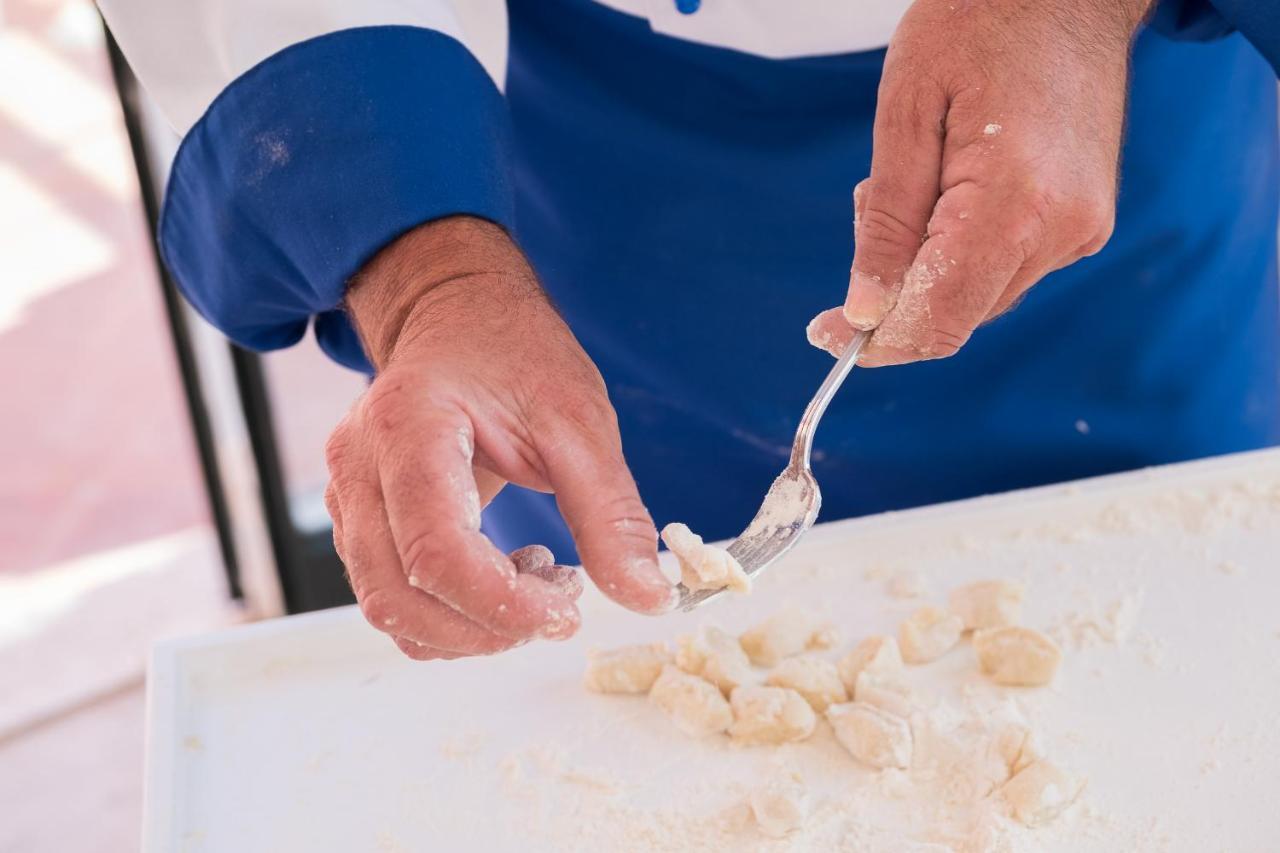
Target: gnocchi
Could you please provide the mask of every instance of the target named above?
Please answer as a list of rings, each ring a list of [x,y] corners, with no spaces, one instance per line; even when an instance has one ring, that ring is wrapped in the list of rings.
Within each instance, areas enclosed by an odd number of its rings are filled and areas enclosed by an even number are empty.
[[[672,523],[662,529],[661,538],[678,560],[681,572],[681,582],[691,591],[728,589],[738,592],[749,592],[751,588],[750,580],[736,559],[725,550],[707,543],[684,524]]]
[[[704,679],[689,674],[673,665],[667,665],[662,670],[649,693],[650,700],[665,713],[682,732],[695,737],[719,733],[728,729],[733,720],[733,712],[729,703],[717,687]]]
[[[908,663],[915,664],[929,663],[939,658],[958,643],[963,632],[963,623],[960,617],[934,606],[926,606],[917,610],[899,626],[898,642],[902,658]]]
[[[838,670],[845,687],[850,693],[854,692],[859,675],[865,671],[878,672],[894,672],[902,669],[903,661],[896,641],[891,637],[880,635],[874,635],[863,640],[841,659],[838,665]]]
[[[745,632],[739,637],[741,645],[753,664],[764,667],[773,667],[783,659],[808,650],[830,648],[836,641],[835,633],[830,625],[808,612],[795,607],[788,607]]]
[[[1026,589],[1024,584],[1005,580],[988,580],[962,586],[952,591],[948,600],[949,610],[962,620],[965,630],[978,630],[1016,625],[1021,621],[1022,610]]]
[[[839,742],[859,761],[879,769],[895,768],[904,769],[910,767],[913,749],[912,732],[906,720],[867,703],[855,702],[847,704],[834,705],[827,709],[826,715]]]
[[[803,740],[812,734],[816,725],[816,717],[811,707],[799,693],[788,688],[758,685],[744,685],[735,689],[730,698],[733,720],[728,733],[737,742],[750,745],[775,744]]]
[[[1062,651],[1050,638],[1033,629],[1013,626],[976,631],[972,641],[982,671],[998,684],[1010,686],[1042,686],[1051,682],[1062,660]]]
[[[1027,826],[1041,826],[1053,820],[1073,804],[1083,790],[1087,781],[1084,777],[1069,773],[1047,760],[1039,760],[1021,770],[1001,788],[1001,795],[1009,807],[1014,818]]]
[[[821,713],[830,705],[847,701],[847,693],[836,666],[829,661],[809,655],[804,655],[784,659],[767,676],[766,683],[773,686],[789,688],[800,694],[816,712]]]
[[[715,626],[702,626],[696,633],[678,637],[675,664],[688,673],[699,676],[716,685],[727,696],[734,688],[751,680],[752,673],[749,659],[734,636]]]
[[[664,642],[644,645],[635,645],[608,651],[588,651],[588,661],[584,679],[585,687],[593,692],[611,694],[643,694],[649,692],[665,665],[671,662],[672,654]]]
[[[904,718],[909,718],[914,705],[911,687],[889,674],[870,671],[864,671],[858,676],[852,696],[855,701],[871,705]]]

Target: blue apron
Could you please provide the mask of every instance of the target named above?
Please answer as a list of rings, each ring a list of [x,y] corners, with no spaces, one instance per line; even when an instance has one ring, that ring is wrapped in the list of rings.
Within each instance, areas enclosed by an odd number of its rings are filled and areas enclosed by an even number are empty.
[[[805,342],[804,327],[818,311],[842,303],[852,256],[850,189],[869,172],[875,97],[884,52],[778,62],[655,35],[644,22],[580,0],[512,0],[508,103],[514,129],[517,236],[557,305],[603,373],[620,422],[624,448],[644,500],[658,523],[681,520],[708,538],[730,537],[743,529],[786,459],[798,417],[831,361]],[[1275,77],[1267,64],[1239,35],[1208,44],[1177,43],[1147,33],[1137,40],[1115,236],[1101,253],[1045,278],[1014,312],[978,331],[958,356],[940,361],[854,372],[821,425],[814,464],[824,495],[824,521],[1269,445],[1280,439],[1280,306],[1277,302],[1277,130]],[[485,513],[485,529],[505,548],[543,541],[565,562],[577,559],[550,497],[509,487]]]

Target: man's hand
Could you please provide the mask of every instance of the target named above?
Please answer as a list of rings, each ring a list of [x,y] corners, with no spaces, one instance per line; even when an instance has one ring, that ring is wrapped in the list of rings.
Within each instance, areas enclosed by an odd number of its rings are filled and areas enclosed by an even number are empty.
[[[854,190],[856,253],[846,305],[819,315],[810,329],[811,340],[839,354],[854,329],[878,329],[858,363],[876,367],[955,354],[978,325],[1008,310],[1044,275],[1100,250],[1112,233],[1132,36],[1153,0],[915,0],[889,45],[879,91],[870,176]]]
[[[563,639],[575,633],[580,619],[574,601],[582,586],[572,571],[557,567],[546,548],[523,548],[508,558],[479,531],[481,507],[508,482],[555,494],[589,576],[607,595],[630,609],[651,613],[666,611],[674,603],[674,589],[657,567],[657,535],[624,462],[615,418],[600,375],[543,294],[523,256],[500,228],[479,220],[457,217],[422,226],[385,249],[361,272],[348,293],[348,306],[378,376],[331,436],[327,450],[331,481],[326,497],[338,549],[365,617],[413,658],[428,659],[495,653],[536,638]]]

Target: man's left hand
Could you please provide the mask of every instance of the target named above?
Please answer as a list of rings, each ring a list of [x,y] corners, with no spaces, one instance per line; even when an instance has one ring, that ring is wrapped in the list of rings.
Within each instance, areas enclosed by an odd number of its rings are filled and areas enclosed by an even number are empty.
[[[1043,276],[1099,251],[1112,234],[1132,38],[1152,0],[916,0],[890,42],[879,90],[870,176],[855,189],[855,255],[846,305],[820,314],[810,329],[810,339],[838,354],[855,329],[877,329],[858,363],[870,367],[952,356],[980,324],[1008,310]]]

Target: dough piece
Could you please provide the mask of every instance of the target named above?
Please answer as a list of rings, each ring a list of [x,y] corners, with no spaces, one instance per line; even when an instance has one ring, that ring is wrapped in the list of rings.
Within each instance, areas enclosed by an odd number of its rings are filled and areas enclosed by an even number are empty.
[[[724,549],[705,543],[684,524],[673,523],[666,525],[661,534],[662,540],[677,558],[681,571],[681,582],[690,590],[718,590],[726,588],[738,592],[750,592],[751,582],[739,563]]]
[[[1038,739],[1032,729],[1022,722],[1009,722],[997,728],[988,740],[984,755],[975,758],[973,777],[975,796],[984,797],[1007,782],[1015,775],[1031,764],[1045,757]]]
[[[810,613],[795,607],[788,607],[742,634],[740,638],[741,645],[753,664],[764,667],[773,667],[783,659],[807,650],[828,648],[835,642],[835,634],[831,626]]]
[[[965,630],[978,630],[1016,625],[1021,621],[1022,611],[1026,588],[1023,583],[1000,580],[989,580],[966,585],[953,590],[949,597],[949,610],[963,620]]]
[[[756,685],[743,685],[734,690],[730,699],[734,720],[728,732],[734,740],[743,744],[777,744],[805,739],[813,733],[816,725],[816,717],[811,707],[799,693],[787,688]]]
[[[1066,772],[1047,760],[1040,760],[1031,764],[1018,773],[1001,788],[1001,795],[1010,808],[1014,818],[1027,826],[1041,826],[1051,821],[1067,809],[1079,796],[1087,781],[1084,777]]]
[[[871,705],[908,720],[914,708],[914,703],[911,688],[904,682],[896,678],[891,673],[882,673],[865,670],[858,676],[852,696],[855,701]]]
[[[898,641],[902,658],[909,664],[922,664],[936,660],[957,644],[963,632],[963,623],[959,617],[933,606],[926,606],[917,610],[899,626]]]
[[[993,740],[992,749],[1006,769],[1006,778],[1012,777],[1030,765],[1044,758],[1043,749],[1034,731],[1027,725],[1020,723],[1010,723],[1000,730]]]
[[[676,665],[687,672],[701,677],[717,685],[727,697],[735,687],[753,680],[749,659],[734,636],[715,626],[700,626],[696,634],[677,637]]]
[[[847,690],[853,692],[860,674],[865,671],[881,673],[892,673],[902,670],[903,661],[896,641],[891,637],[880,635],[874,635],[863,640],[848,653],[837,665],[842,680]]]
[[[733,713],[728,702],[717,687],[704,679],[691,675],[671,664],[662,669],[649,694],[649,699],[668,715],[681,731],[692,736],[704,736],[725,731],[733,721]]]
[[[799,828],[804,822],[808,812],[808,793],[802,777],[795,770],[779,770],[762,785],[752,791],[749,797],[749,805],[760,832],[772,838],[781,838]]]
[[[793,689],[801,695],[815,711],[821,713],[830,705],[848,701],[848,696],[836,666],[829,661],[809,655],[802,655],[783,660],[769,674],[765,682],[769,685]]]
[[[838,741],[859,761],[879,769],[892,768],[907,769],[911,763],[913,746],[911,729],[907,721],[898,716],[863,702],[854,702],[829,707],[826,714]]]
[[[607,651],[589,651],[584,681],[586,688],[594,692],[620,694],[643,694],[649,691],[665,665],[672,660],[671,652],[663,642],[654,644],[629,646]]]
[[[1052,680],[1062,660],[1062,651],[1050,638],[1032,629],[1016,626],[976,631],[972,641],[982,670],[998,684],[1012,686],[1044,686]]]

